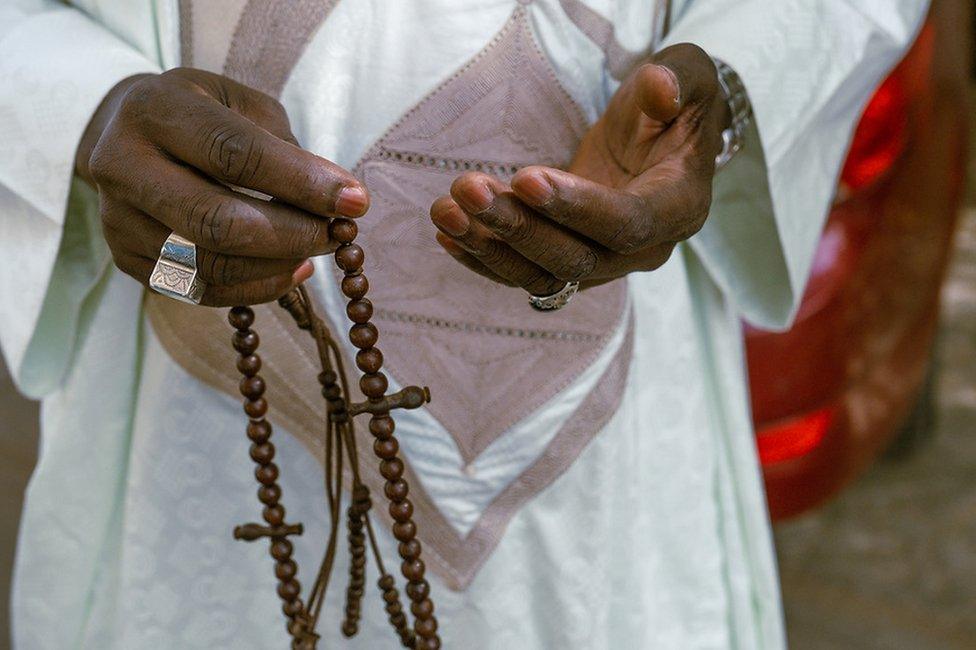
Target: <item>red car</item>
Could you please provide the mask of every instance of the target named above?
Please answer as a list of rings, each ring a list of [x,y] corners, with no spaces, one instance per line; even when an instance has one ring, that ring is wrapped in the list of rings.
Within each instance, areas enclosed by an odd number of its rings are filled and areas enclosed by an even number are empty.
[[[952,47],[950,28],[942,32],[949,3],[937,3],[912,49],[877,91],[865,110],[854,137],[799,313],[791,329],[783,334],[744,328],[754,419],[771,515],[775,520],[795,515],[821,504],[859,474],[906,429],[924,427],[929,372],[939,309],[939,291],[944,277],[963,186],[966,157],[964,46]]]

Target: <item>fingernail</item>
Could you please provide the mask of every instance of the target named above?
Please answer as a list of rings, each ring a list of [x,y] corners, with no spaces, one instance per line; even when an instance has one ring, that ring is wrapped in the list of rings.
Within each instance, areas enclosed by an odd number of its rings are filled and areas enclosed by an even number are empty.
[[[299,284],[305,281],[313,275],[314,271],[314,266],[311,260],[307,260],[297,267],[293,273],[292,279],[294,284]]]
[[[469,185],[462,191],[457,193],[457,199],[462,208],[466,211],[472,214],[476,214],[482,212],[491,206],[495,198],[493,192],[484,184],[475,182]]]
[[[550,201],[554,193],[554,189],[546,177],[541,173],[532,173],[524,176],[519,179],[517,185],[517,189],[520,196],[532,205],[539,206],[546,204]]]
[[[680,90],[680,85],[677,77],[673,70],[664,65],[658,64],[654,64],[660,69],[664,71],[669,78],[674,88],[675,92],[673,98],[673,102],[676,106],[680,106],[681,102]]]
[[[435,224],[448,234],[457,237],[465,235],[470,227],[470,222],[466,214],[455,206],[454,206],[439,212],[434,218]]]
[[[337,213],[343,216],[352,217],[361,216],[366,210],[368,203],[368,198],[365,191],[361,187],[355,186],[347,186],[340,191],[337,198],[335,208]]]

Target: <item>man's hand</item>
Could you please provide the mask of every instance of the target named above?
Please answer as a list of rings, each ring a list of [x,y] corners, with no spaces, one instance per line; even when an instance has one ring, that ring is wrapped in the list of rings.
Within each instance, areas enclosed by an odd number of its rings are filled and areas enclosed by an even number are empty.
[[[459,262],[486,277],[542,295],[553,293],[570,281],[580,281],[586,287],[618,278],[631,272],[656,269],[668,259],[675,245],[700,230],[709,211],[714,161],[722,146],[721,133],[732,118],[719,89],[714,63],[699,47],[683,44],[667,48],[639,68],[622,84],[605,112],[585,136],[568,171],[536,166],[524,168],[514,176],[509,186],[484,173],[465,173],[453,183],[450,196],[440,197],[431,207],[431,218],[440,231],[437,240]]]
[[[287,116],[277,100],[224,77],[198,70],[176,69],[157,75],[143,75],[124,80],[105,98],[89,125],[76,158],[76,172],[98,188],[103,229],[117,267],[146,285],[164,239],[174,232],[198,244],[198,274],[208,287],[202,302],[209,305],[254,304],[273,300],[312,274],[311,256],[332,252],[335,247],[329,236],[329,216],[355,217],[364,214],[369,200],[361,184],[347,171],[300,148],[291,132]],[[275,197],[271,202],[232,191],[229,186],[248,189]]]

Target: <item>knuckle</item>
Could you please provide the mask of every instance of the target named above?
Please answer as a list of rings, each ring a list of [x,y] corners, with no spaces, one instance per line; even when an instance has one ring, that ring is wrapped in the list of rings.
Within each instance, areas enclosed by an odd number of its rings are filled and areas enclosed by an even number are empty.
[[[202,138],[208,162],[224,180],[239,185],[246,185],[254,179],[259,168],[262,155],[254,135],[225,124],[215,124],[207,127]]]
[[[531,227],[527,225],[526,221],[513,212],[502,206],[493,205],[478,215],[481,220],[495,233],[504,239],[517,243],[531,238]]]
[[[646,246],[653,236],[653,220],[643,215],[639,215],[627,220],[621,228],[609,238],[608,245],[614,251],[624,255],[629,255],[634,253]]]
[[[507,271],[511,269],[512,265],[511,261],[507,255],[505,255],[500,245],[490,240],[478,254],[484,264],[501,272]]]
[[[294,258],[301,258],[322,253],[329,240],[327,222],[308,217],[299,218],[296,225],[285,239],[285,250],[281,253],[283,257]]]
[[[556,292],[563,288],[565,281],[560,280],[545,272],[534,272],[522,285],[533,294],[540,295],[548,295]]]
[[[213,250],[226,250],[238,237],[235,231],[233,214],[234,208],[231,201],[223,197],[205,193],[200,193],[186,196],[181,202],[179,209],[179,220],[195,242]]]
[[[211,255],[207,269],[208,281],[216,284],[225,286],[238,284],[244,281],[247,277],[247,272],[249,268],[249,262],[245,259],[237,256],[217,255]]]
[[[553,271],[553,275],[557,278],[564,281],[579,281],[589,276],[595,268],[598,259],[595,251],[590,250],[586,250],[582,252],[570,257],[567,261],[559,266]]]
[[[319,159],[292,165],[295,170],[295,181],[291,186],[296,188],[296,202],[302,205],[320,205],[324,202],[333,210],[338,199],[339,193],[344,186],[343,180],[330,168]]]
[[[144,116],[156,102],[161,86],[166,84],[167,80],[164,73],[160,75],[155,75],[146,77],[132,83],[122,96],[119,106],[119,114],[125,117]]]
[[[89,172],[98,185],[102,187],[111,187],[115,185],[121,180],[122,172],[125,167],[121,164],[123,157],[116,139],[112,134],[106,134],[97,142],[88,159]]]

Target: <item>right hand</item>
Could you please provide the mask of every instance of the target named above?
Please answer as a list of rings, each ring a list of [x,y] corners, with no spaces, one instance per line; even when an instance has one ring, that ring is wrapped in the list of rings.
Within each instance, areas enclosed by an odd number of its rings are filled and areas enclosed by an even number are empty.
[[[348,171],[299,147],[282,106],[272,97],[216,74],[185,68],[154,75],[140,75],[124,80],[109,93],[92,119],[81,142],[76,160],[76,173],[98,189],[103,230],[117,267],[146,285],[165,238],[174,232],[197,244],[198,275],[207,285],[202,304],[217,306],[263,303],[275,299],[312,275],[310,257],[332,252],[337,245],[329,237],[330,216],[358,217],[369,207],[367,191]],[[275,198],[269,202],[234,191],[229,186],[253,190]]]

